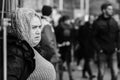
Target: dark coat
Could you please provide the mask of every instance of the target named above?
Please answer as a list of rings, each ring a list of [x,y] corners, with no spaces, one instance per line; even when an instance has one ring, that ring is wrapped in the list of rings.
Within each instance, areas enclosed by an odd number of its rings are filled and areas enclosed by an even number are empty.
[[[83,27],[82,25],[80,29],[79,30],[79,41],[81,48],[80,46],[81,54],[83,54],[83,57],[89,58],[93,57],[94,51],[93,42],[92,44],[93,36],[93,29],[92,24],[91,24],[88,22],[87,21]]]
[[[17,38],[12,36],[8,36],[7,41],[7,80],[27,80],[27,79],[31,73],[32,73],[35,68],[35,65],[34,54],[33,50],[30,46],[26,41],[22,41],[18,39]],[[1,53],[0,58],[0,66],[1,64],[0,69],[0,80],[3,80],[3,76],[2,73],[3,75],[2,71],[3,67],[2,61],[3,62],[2,58],[3,59],[1,55],[4,55],[2,54],[3,52],[3,48],[2,43],[3,45],[3,40],[1,37],[0,41],[0,45],[1,43],[0,48],[0,55]]]
[[[61,44],[62,43],[66,41],[70,41],[71,43],[71,27],[70,29],[69,25],[63,24],[65,25],[59,25],[55,28],[55,32],[57,43]]]
[[[69,63],[71,60],[70,61],[71,56],[71,52],[70,54],[71,46],[71,27],[70,29],[69,25],[63,24],[65,25],[59,25],[55,28],[55,32],[56,38],[58,44],[63,44],[65,42],[69,41],[70,43],[70,45],[66,45],[62,46],[59,48],[61,50],[59,51],[61,55],[61,58],[64,62],[66,59]]]
[[[94,41],[93,39],[94,45],[97,51],[98,50],[99,51],[101,49],[106,52],[109,53],[113,53],[115,49],[116,48],[120,47],[118,45],[119,35],[118,37],[119,33],[119,30],[117,22],[111,17],[109,18],[104,18],[103,14],[102,16],[101,14],[99,17],[95,22],[93,26],[94,28]]]

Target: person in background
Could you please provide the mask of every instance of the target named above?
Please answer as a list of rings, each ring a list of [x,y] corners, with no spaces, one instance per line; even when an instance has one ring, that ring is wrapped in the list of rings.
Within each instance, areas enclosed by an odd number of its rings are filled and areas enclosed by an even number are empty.
[[[77,70],[82,70],[82,66],[81,63],[83,60],[82,61],[83,57],[83,54],[81,52],[80,39],[79,34],[80,36],[79,32],[81,28],[84,24],[82,23],[84,23],[83,18],[76,18],[74,24],[74,28],[73,26],[71,37],[72,35],[72,41],[74,48],[74,54],[75,60],[77,64],[76,63],[77,67]]]
[[[40,44],[35,47],[37,51],[38,49],[38,52],[40,48],[41,52],[41,55],[46,59],[49,61],[54,61],[52,62],[56,61],[55,62],[59,59],[57,58],[61,55],[59,55],[57,46],[56,39],[54,32],[54,29],[51,23],[52,19],[51,20],[52,7],[45,5],[44,5],[42,9],[42,25],[43,23],[42,28],[43,28],[42,31],[41,38],[42,36]]]
[[[113,18],[115,19],[118,24],[120,30],[120,24],[120,22],[119,24],[120,20],[119,15],[118,14],[114,14]],[[120,68],[120,51],[118,51],[117,56],[118,64],[119,70]],[[119,32],[119,38],[118,45],[120,45],[120,31]]]
[[[55,32],[58,45],[59,49],[59,53],[61,54],[60,58],[62,61],[61,65],[60,66],[60,71],[61,69],[60,76],[60,80],[63,80],[63,68],[64,70],[63,65],[65,61],[67,66],[69,77],[70,80],[73,80],[72,73],[70,65],[71,61],[71,27],[69,19],[70,19],[69,16],[65,15],[63,16],[59,19],[59,23],[57,27],[55,28]]]
[[[93,26],[93,30],[94,38],[93,40],[94,46],[97,52],[98,66],[98,80],[103,80],[105,71],[105,62],[107,62],[111,72],[111,80],[119,80],[117,79],[118,73],[118,65],[117,58],[116,54],[117,56],[117,51],[119,50],[118,39],[119,34],[119,30],[117,22],[113,19],[112,14],[113,16],[113,7],[111,3],[104,3],[103,5],[102,3],[101,9],[102,13],[94,23]]]
[[[86,72],[87,74],[88,72],[89,78],[91,80],[96,77],[94,76],[96,75],[93,75],[91,68],[90,62],[91,62],[94,57],[94,52],[95,52],[92,42],[93,36],[93,32],[92,34],[93,30],[93,27],[92,27],[95,17],[94,19],[94,15],[90,15],[89,17],[89,21],[84,24],[84,27],[83,25],[79,31],[79,36],[80,40],[79,38],[81,49],[81,54],[83,54],[83,57],[85,62],[83,68],[82,74],[83,76],[81,77],[86,78],[87,78]]]

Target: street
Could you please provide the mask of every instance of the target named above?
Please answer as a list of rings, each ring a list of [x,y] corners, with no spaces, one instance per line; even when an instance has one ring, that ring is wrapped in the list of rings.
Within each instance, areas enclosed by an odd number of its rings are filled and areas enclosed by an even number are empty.
[[[81,71],[77,71],[73,72],[73,79],[75,80],[87,80],[89,79],[84,79],[82,78],[82,74]],[[110,80],[110,74],[108,70],[105,74],[104,80]],[[68,75],[67,71],[66,73],[65,71],[64,74],[63,80],[69,80]],[[98,73],[94,72],[95,75],[98,75],[96,74]],[[120,73],[118,79],[119,80],[120,78]],[[97,80],[97,78],[93,79],[96,80]]]
[[[80,70],[74,70],[72,71],[73,79],[74,80],[90,80],[88,79],[83,79],[82,76],[82,71]],[[110,72],[110,71],[107,67],[106,69],[104,79],[105,80],[110,80],[111,79]],[[96,79],[95,77],[93,80],[97,80],[97,67],[93,64],[90,66],[92,66],[93,74],[96,75]],[[69,80],[68,73],[67,71],[64,71],[63,76],[63,80]],[[118,80],[120,80],[120,74],[119,72]],[[57,80],[60,80],[58,78],[57,76]],[[75,66],[76,65],[72,66],[75,67]]]

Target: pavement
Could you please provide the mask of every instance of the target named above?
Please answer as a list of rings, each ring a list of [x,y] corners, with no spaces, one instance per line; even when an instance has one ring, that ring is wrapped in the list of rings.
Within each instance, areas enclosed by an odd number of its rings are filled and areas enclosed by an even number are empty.
[[[73,80],[90,80],[88,79],[83,79],[82,76],[82,71],[80,70],[75,69],[76,67],[75,63],[74,65],[72,65],[73,70],[74,69],[72,72]],[[104,80],[111,80],[110,70],[107,68],[106,67],[104,78]],[[95,64],[91,64],[92,68],[93,74],[97,76],[97,68]],[[63,76],[63,80],[69,80],[68,73],[67,71],[64,71]],[[120,74],[119,72],[118,79],[119,80],[120,80]],[[59,80],[59,78],[57,74],[57,79],[55,80]],[[97,77],[93,79],[93,80],[97,80]]]

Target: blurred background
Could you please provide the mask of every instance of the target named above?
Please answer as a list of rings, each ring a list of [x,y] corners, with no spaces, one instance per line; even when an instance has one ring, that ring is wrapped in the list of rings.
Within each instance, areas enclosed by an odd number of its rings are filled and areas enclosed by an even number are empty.
[[[120,27],[120,0],[5,0],[5,11],[4,16],[5,18],[9,18],[11,17],[11,13],[14,13],[15,10],[20,7],[32,8],[33,9],[40,13],[41,16],[41,10],[43,6],[44,5],[48,5],[52,7],[53,9],[52,17],[54,22],[54,26],[57,26],[58,25],[58,21],[61,16],[64,15],[68,15],[70,18],[72,23],[73,22],[74,24],[75,19],[79,18],[85,21],[88,21],[89,15],[94,14],[92,15],[97,16],[101,13],[100,8],[101,4],[103,4],[105,2],[111,2],[113,5],[115,9],[114,16],[115,19],[118,23]],[[73,69],[73,78],[76,80],[85,80],[81,78],[82,73],[81,72],[80,70],[74,70],[76,69],[76,65],[73,60],[71,65]],[[94,74],[97,75],[97,69],[95,64],[90,64],[93,66],[92,69]],[[66,70],[65,69],[63,79],[65,80],[69,80],[68,74]],[[110,78],[110,73],[109,71],[105,72],[107,73],[105,77],[105,80],[109,80]],[[0,17],[1,19],[2,8],[2,4],[3,0],[0,0]],[[83,62],[81,62],[81,65],[83,65]],[[0,30],[1,28],[1,23],[0,25]],[[119,78],[120,80],[120,75]],[[66,65],[65,63],[64,65]],[[94,79],[96,80],[96,78]],[[57,80],[59,80],[58,78]]]
[[[6,8],[5,8],[7,12],[12,11],[13,11],[18,7],[25,7],[32,8],[36,10],[41,11],[42,6],[44,5],[48,5],[52,6],[54,10],[53,13],[53,14],[57,16],[54,17],[59,17],[61,13],[62,15],[65,14],[69,15],[72,18],[80,17],[84,17],[85,21],[86,19],[87,21],[89,14],[93,14],[97,15],[100,14],[100,5],[105,2],[110,1],[113,5],[115,8],[115,12],[116,14],[120,14],[120,0],[6,0],[6,4],[5,2]],[[0,0],[0,11],[2,8],[2,0]]]

